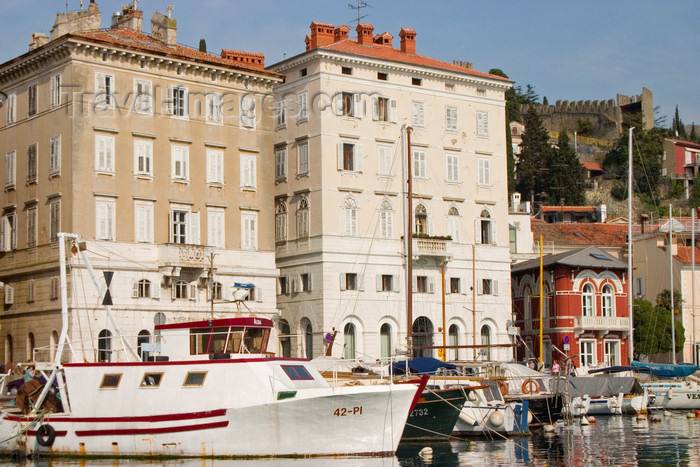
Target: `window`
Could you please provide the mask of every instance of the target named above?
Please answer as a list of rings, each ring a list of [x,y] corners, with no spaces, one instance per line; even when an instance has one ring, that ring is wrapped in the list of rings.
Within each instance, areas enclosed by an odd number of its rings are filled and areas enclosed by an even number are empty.
[[[111,106],[113,102],[114,88],[114,76],[108,74],[96,73],[95,100],[95,104],[103,108]]]
[[[355,200],[351,198],[346,198],[344,206],[344,236],[355,236],[358,234],[357,215],[357,205]]]
[[[5,293],[4,304],[6,305],[10,305],[14,304],[14,286],[7,284],[5,284]],[[8,354],[7,349],[8,351],[7,344],[6,346],[6,355]],[[9,339],[6,338],[6,344]],[[11,337],[9,335],[8,337],[11,339]],[[10,349],[11,351],[11,347],[10,345]]]
[[[605,284],[602,289],[602,315],[605,317],[615,317],[615,296],[613,286],[610,284]]]
[[[99,172],[105,172],[114,173],[115,144],[115,138],[111,135],[103,135],[95,134],[95,170]]]
[[[173,285],[173,299],[188,299],[188,293],[189,285],[186,281],[182,280],[177,280]]]
[[[289,293],[290,289],[289,285],[288,278],[284,276],[282,276],[278,278],[279,289],[278,290],[278,294],[282,294],[285,295]]]
[[[257,219],[257,212],[241,212],[241,248],[244,250],[257,250],[258,246]]]
[[[310,374],[306,368],[300,365],[282,365],[282,368],[287,375],[291,380],[313,380],[313,378]]]
[[[278,242],[282,242],[286,241],[287,235],[287,208],[285,202],[278,202],[276,207],[275,224],[275,240]]]
[[[298,115],[297,120],[298,122],[308,120],[308,92],[303,92],[298,94],[298,100],[297,98],[298,106]]]
[[[222,109],[222,96],[214,93],[206,93],[206,119],[207,123],[221,124],[223,120]]]
[[[16,151],[13,151],[6,154],[6,172],[5,189],[14,189],[16,181]]]
[[[461,285],[461,281],[460,278],[456,277],[451,277],[449,280],[449,292],[453,294],[462,293]]]
[[[424,105],[422,102],[412,102],[412,125],[416,127],[425,127]]]
[[[192,387],[195,386],[203,386],[207,373],[205,372],[188,372],[182,386]]]
[[[351,290],[364,290],[362,285],[363,279],[356,273],[340,273],[340,291]]]
[[[596,352],[595,354],[596,340],[591,340],[583,339],[579,341],[580,343],[580,352],[579,350],[580,365],[583,367],[590,367],[596,365]]]
[[[356,356],[356,333],[354,324],[349,323],[344,326],[344,358],[348,360],[354,360]]]
[[[378,175],[383,176],[391,176],[392,164],[392,148],[388,146],[377,146],[377,154],[378,164],[377,171]]]
[[[118,388],[122,375],[120,374],[105,374],[102,379],[100,386],[100,388]],[[108,360],[101,360],[104,361],[110,361]]]
[[[298,152],[298,175],[304,175],[308,174],[309,170],[309,146],[308,141],[301,143],[299,143],[297,148]]]
[[[483,158],[478,158],[478,185],[487,186],[491,185],[490,180],[490,160]]]
[[[434,293],[434,279],[431,277],[420,275],[416,275],[418,276],[413,276],[413,292],[418,293]]]
[[[134,139],[134,170],[136,175],[147,176],[149,177],[153,175],[152,169],[153,163],[153,143],[151,140],[139,139]]]
[[[151,81],[137,79],[135,82],[135,90],[134,107],[136,112],[149,114],[153,112],[152,103],[152,85]]]
[[[189,147],[182,145],[171,145],[171,178],[177,181],[189,181]]]
[[[619,345],[619,341],[615,340],[604,340],[604,363],[606,367],[616,366],[620,364]]]
[[[459,340],[459,327],[453,323],[449,328],[448,333],[448,345],[452,346],[456,346],[460,345]],[[459,348],[453,348],[447,350],[448,360],[454,361],[459,359]]]
[[[513,254],[518,253],[517,248],[517,230],[515,226],[509,224],[509,249],[511,254]]]
[[[114,199],[96,198],[95,202],[96,210],[96,239],[101,240],[115,240],[115,203]]]
[[[297,235],[299,238],[308,237],[309,235],[310,220],[309,217],[309,203],[307,197],[302,197],[299,202],[297,210]]]
[[[399,292],[399,275],[382,274],[377,276],[377,292]]]
[[[146,279],[141,279],[133,283],[132,290],[132,298],[147,298],[151,297],[151,282]]]
[[[496,244],[495,222],[491,218],[489,211],[485,209],[481,211],[480,218],[476,220],[476,237],[480,243],[485,245],[490,244]]]
[[[479,289],[480,294],[485,295],[498,295],[497,289],[498,282],[492,279],[482,279],[481,284],[480,291]]]
[[[459,157],[457,154],[448,153],[446,156],[446,178],[447,182],[452,182],[454,183],[459,182]]]
[[[352,68],[348,67],[341,67],[341,73],[345,75],[352,75]]]
[[[413,77],[415,78],[412,78],[412,85],[419,86],[423,85],[422,84],[422,79]]]
[[[207,183],[217,185],[223,185],[224,181],[224,153],[222,149],[206,148],[207,178]]]
[[[50,203],[50,242],[54,242],[58,241],[58,234],[60,231],[61,226],[60,217],[60,200],[55,200]]]
[[[27,247],[30,248],[36,246],[37,242],[37,206],[33,205],[27,209]]]
[[[392,329],[390,324],[384,322],[380,329],[380,336],[381,358],[382,363],[389,363],[390,360],[393,354],[392,335]]]
[[[286,108],[286,102],[282,99],[276,103],[275,108],[275,124],[276,128],[280,128],[286,126],[286,115],[287,113]]]
[[[134,217],[135,237],[135,241],[141,243],[154,243],[154,203],[151,201],[134,201]]]
[[[485,347],[479,352],[483,360],[487,361],[491,361],[491,347],[490,349],[491,341],[491,331],[489,325],[483,325],[481,331],[481,345]]]
[[[213,282],[211,285],[211,289],[209,292],[209,297],[207,297],[211,300],[222,300],[223,294],[223,285],[219,282]]]
[[[300,70],[300,76],[303,77],[307,76],[307,68],[304,68]]]
[[[168,99],[166,103],[168,116],[169,115],[176,117],[184,118],[188,118],[188,90],[186,87],[178,86],[172,86],[167,89],[168,95]]]
[[[587,283],[583,286],[582,293],[582,308],[583,316],[596,316],[595,305],[595,297],[594,288],[591,283]]]
[[[287,163],[286,152],[286,148],[278,148],[275,152],[275,172],[277,181],[282,181],[286,180]]]
[[[156,387],[160,386],[163,377],[163,373],[145,373],[140,385],[140,387]]]
[[[188,210],[184,208],[176,208],[171,209],[171,243],[186,244],[199,244],[199,213],[192,213]]]
[[[225,213],[224,209],[218,208],[208,208],[208,245],[220,248],[225,248]]]
[[[11,212],[4,215],[0,218],[0,251],[9,251],[17,249],[17,217],[15,212]]]
[[[98,362],[107,362],[111,361],[111,339],[112,333],[108,330],[104,329],[98,333],[98,353],[97,357]],[[103,385],[108,376],[113,376],[111,377],[118,376],[115,381],[113,377],[114,384],[109,387],[114,387],[118,386],[121,375],[105,375],[103,381]]]
[[[5,105],[7,106],[7,123],[8,125],[16,122],[16,94],[13,93],[8,95]]]
[[[37,142],[28,146],[27,151],[27,183],[29,184],[37,182],[38,170]]]
[[[459,212],[456,207],[452,206],[448,211],[447,222],[447,234],[453,241],[458,242],[460,238],[460,219]]]
[[[341,142],[338,146],[338,170],[354,172],[363,172],[363,150],[362,145],[353,143]]]
[[[38,111],[38,84],[33,84],[28,86],[27,97],[28,95],[28,116],[30,117],[36,115]]]
[[[372,101],[373,105],[373,120],[387,122],[396,122],[396,117],[397,101],[394,99],[390,99],[386,97],[373,97]]]
[[[311,291],[311,275],[307,273],[306,273],[299,275],[299,285],[297,291],[302,292],[307,292]]]
[[[446,131],[457,131],[457,107],[451,106],[445,106],[445,125]]]
[[[426,207],[422,204],[418,204],[414,211],[414,234],[428,234],[428,217]]]
[[[254,189],[257,187],[256,164],[256,156],[252,154],[241,154],[240,158],[241,168],[241,187],[245,189]]]
[[[488,119],[488,112],[476,112],[477,122],[477,136],[489,136]]]
[[[52,300],[56,300],[60,298],[60,278],[58,277],[53,277],[51,278],[50,289],[50,299]],[[58,339],[56,339],[56,344],[58,341]]]
[[[255,128],[255,99],[250,96],[246,96],[241,99],[241,126],[248,128]]]
[[[50,107],[53,108],[60,106],[61,102],[61,74],[56,74],[51,77],[50,82]]]
[[[356,94],[349,92],[342,92],[339,96],[340,99],[338,111],[339,115],[343,116],[352,117],[361,117],[362,114],[361,109],[361,105],[362,103],[360,94]]]
[[[377,74],[377,78],[378,80],[382,80],[387,81],[388,79],[388,75],[387,73],[379,72]]]
[[[385,200],[381,203],[380,210],[379,220],[380,224],[380,237],[385,238],[393,238],[393,211],[391,203],[387,200]]]
[[[60,174],[61,156],[61,135],[50,138],[49,174],[51,176],[55,176]]]
[[[413,150],[412,170],[414,178],[425,179],[426,177],[426,152],[423,150]]]

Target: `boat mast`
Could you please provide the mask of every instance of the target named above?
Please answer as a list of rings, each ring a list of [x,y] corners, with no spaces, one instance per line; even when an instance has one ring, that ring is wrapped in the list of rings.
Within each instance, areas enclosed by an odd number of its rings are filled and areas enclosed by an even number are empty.
[[[406,293],[407,317],[406,332],[407,348],[410,359],[413,353],[412,330],[412,244],[412,188],[411,165],[411,148],[410,133],[412,128],[404,125],[402,128],[403,142],[402,146],[404,159],[403,167],[406,192],[405,207],[404,243],[406,255]]]
[[[540,261],[539,266],[539,275],[540,273],[539,282],[539,334],[539,362],[540,370],[543,366],[543,235],[540,235],[540,248],[539,257]]]
[[[669,255],[670,277],[670,293],[671,323],[672,339],[671,345],[672,359],[672,363],[676,365],[675,338],[675,323],[674,300],[674,292],[673,269],[673,252],[672,243],[673,239],[672,235],[673,227],[673,223],[672,204],[669,202]]]
[[[692,208],[691,213],[691,274],[691,282],[692,292],[691,296],[693,337],[692,344],[692,355],[694,365],[698,364],[697,358],[696,341],[695,307],[695,208]]]
[[[628,280],[628,289],[627,293],[628,301],[629,337],[628,341],[629,357],[629,363],[633,362],[634,354],[634,336],[633,313],[633,285],[632,252],[633,247],[632,234],[632,181],[633,159],[632,154],[633,133],[634,127],[629,128],[628,155],[628,256],[627,260]]]

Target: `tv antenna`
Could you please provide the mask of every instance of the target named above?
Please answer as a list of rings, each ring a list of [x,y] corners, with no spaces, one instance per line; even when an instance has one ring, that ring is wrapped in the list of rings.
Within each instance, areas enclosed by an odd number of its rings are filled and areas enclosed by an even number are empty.
[[[368,3],[362,0],[358,0],[357,2],[357,6],[351,3],[347,3],[349,8],[357,11],[357,23],[359,24],[361,19],[365,18],[369,14],[360,14],[362,13],[362,9],[372,7]]]

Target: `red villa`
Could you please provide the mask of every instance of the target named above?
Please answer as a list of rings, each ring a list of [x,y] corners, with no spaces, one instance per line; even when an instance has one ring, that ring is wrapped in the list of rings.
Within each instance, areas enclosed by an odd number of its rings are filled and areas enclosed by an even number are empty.
[[[595,246],[588,247],[543,257],[543,293],[543,360],[548,367],[554,360],[560,360],[565,356],[571,356],[576,367],[587,369],[598,367],[629,364],[628,351],[629,320],[627,296],[626,263]],[[522,341],[516,348],[516,356],[519,361],[533,357],[539,359],[540,353],[539,272],[540,260],[538,258],[511,266],[514,325],[519,327]]]

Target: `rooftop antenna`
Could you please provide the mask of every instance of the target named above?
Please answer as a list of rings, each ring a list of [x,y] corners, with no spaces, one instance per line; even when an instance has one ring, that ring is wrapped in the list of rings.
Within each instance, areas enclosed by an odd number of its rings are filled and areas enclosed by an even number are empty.
[[[357,23],[359,24],[361,19],[365,18],[368,14],[361,15],[361,12],[363,8],[367,8],[372,6],[367,3],[367,2],[360,0],[357,1],[357,6],[353,5],[352,3],[348,3],[348,6],[350,9],[357,10]]]

